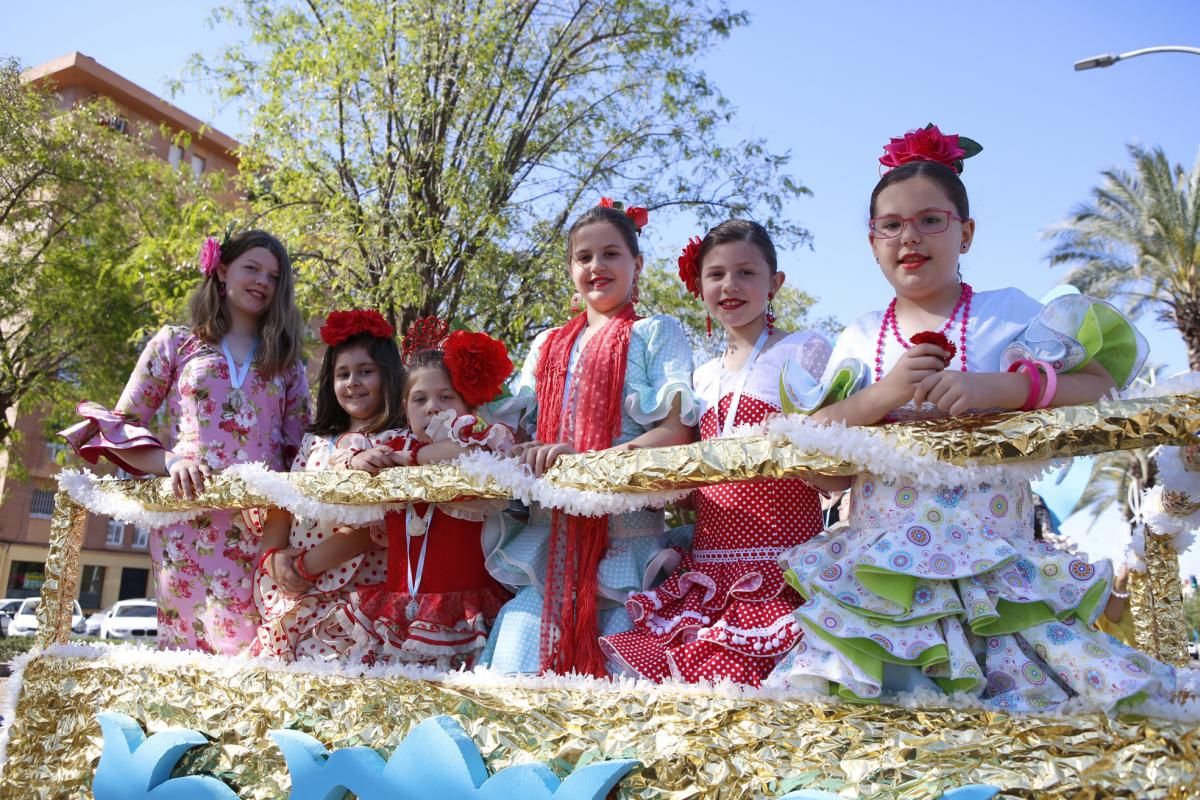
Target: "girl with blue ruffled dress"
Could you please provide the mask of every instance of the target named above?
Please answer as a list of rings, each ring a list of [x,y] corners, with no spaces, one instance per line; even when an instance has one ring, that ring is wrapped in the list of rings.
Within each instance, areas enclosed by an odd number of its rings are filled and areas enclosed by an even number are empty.
[[[537,401],[521,424],[533,438],[513,452],[538,475],[546,471],[560,455],[586,451],[667,446],[691,442],[697,414],[691,386],[692,354],[685,332],[675,319],[661,315],[642,318],[636,314],[637,282],[642,265],[637,232],[645,220],[645,208],[622,209],[603,203],[582,214],[568,234],[568,269],[583,310],[565,325],[538,335],[517,381],[510,405]],[[662,510],[645,510],[600,517],[578,517],[534,505],[527,522],[508,514],[491,518],[484,531],[487,568],[497,580],[518,590],[500,612],[480,663],[502,673],[574,672],[599,676],[607,673],[597,637],[630,629],[632,625],[623,603],[631,592],[645,590],[678,564],[678,553],[668,547]]]
[[[922,689],[970,692],[998,709],[1037,711],[1076,697],[1103,708],[1174,690],[1173,670],[1091,628],[1110,595],[1114,575],[1108,562],[1093,564],[1034,540],[1032,500],[1028,481],[1018,477],[950,486],[862,473],[853,484],[849,526],[825,533],[784,553],[780,560],[789,581],[807,600],[795,613],[805,635],[767,682],[805,688],[824,685],[848,700],[873,701],[885,694]],[[896,294],[886,309],[861,316],[838,338],[826,377],[833,383],[861,389],[818,411],[814,419],[857,425],[965,414],[979,410],[1033,409],[1093,402],[1133,379],[1147,355],[1145,340],[1111,305],[1079,295],[1063,297],[1043,306],[1015,288],[978,292],[960,278],[959,258],[971,249],[975,227],[960,173],[963,159],[980,150],[970,139],[944,135],[933,126],[891,141],[881,162],[888,168],[871,196],[869,241],[882,273]]]

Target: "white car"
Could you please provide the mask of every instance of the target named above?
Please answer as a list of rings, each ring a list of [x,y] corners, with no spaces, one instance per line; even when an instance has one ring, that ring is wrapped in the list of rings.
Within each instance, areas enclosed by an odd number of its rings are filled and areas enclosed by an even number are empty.
[[[36,612],[41,602],[41,598],[26,598],[17,609],[9,628],[9,634],[15,636],[30,636],[36,633],[38,626]],[[85,624],[83,614],[78,601],[74,601],[71,622],[71,632],[82,635],[85,631]]]
[[[24,598],[5,598],[0,601],[0,636],[7,636],[12,619]]]
[[[132,639],[155,638],[157,634],[157,619],[158,611],[156,603],[152,600],[124,600],[116,603],[108,610],[100,624],[99,635],[101,639]]]
[[[85,625],[85,632],[88,637],[99,637],[101,624],[109,611],[105,610],[93,613],[86,618]]]

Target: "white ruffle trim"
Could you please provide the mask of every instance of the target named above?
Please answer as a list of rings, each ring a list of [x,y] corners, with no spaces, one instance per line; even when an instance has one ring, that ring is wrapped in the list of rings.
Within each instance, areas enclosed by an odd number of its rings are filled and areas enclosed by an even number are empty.
[[[821,705],[842,705],[842,701],[818,691],[774,688],[754,688],[725,681],[714,684],[657,683],[628,677],[594,678],[587,676],[519,676],[494,673],[484,668],[446,672],[423,666],[398,664],[370,667],[302,658],[290,663],[264,657],[218,656],[191,651],[159,651],[143,645],[60,644],[16,658],[10,682],[3,746],[7,743],[7,726],[11,724],[22,673],[29,661],[36,657],[79,658],[92,660],[103,666],[126,667],[131,671],[147,667],[168,668],[197,668],[227,678],[261,670],[336,677],[397,678],[428,681],[452,687],[501,689],[562,690],[602,693],[637,693],[647,699],[705,696],[743,700],[809,702]],[[948,695],[932,692],[917,692],[888,699],[889,705],[919,709],[952,708],[967,710],[994,710],[967,692]],[[1200,721],[1200,700],[1173,702],[1150,700],[1133,710],[1162,719],[1192,722]],[[1029,714],[1006,712],[1013,715],[1063,719],[1105,710],[1078,697],[1052,711]],[[1200,696],[1200,670],[1176,668],[1177,692],[1192,697]]]
[[[1168,513],[1163,506],[1164,485],[1158,485],[1147,490],[1143,495],[1141,507],[1141,517],[1145,524],[1158,534],[1172,536],[1174,549],[1181,554],[1194,544],[1197,531],[1200,531],[1200,509],[1187,515],[1177,516]]]
[[[271,499],[277,506],[287,510],[296,516],[316,520],[324,524],[359,525],[381,522],[388,508],[385,504],[353,505],[326,503],[307,497],[288,480],[288,474],[267,469],[262,463],[253,462],[234,465],[225,471],[243,480],[253,493]]]
[[[74,502],[94,513],[143,527],[160,528],[191,520],[207,512],[202,508],[179,511],[153,511],[145,509],[140,503],[106,487],[106,484],[114,484],[117,479],[111,476],[97,476],[88,470],[62,470],[58,476],[59,487],[67,492]]]
[[[639,424],[645,426],[663,420],[668,416],[676,396],[680,398],[680,414],[683,424],[691,426],[698,423],[698,405],[691,385],[687,381],[675,380],[658,387],[654,395],[652,405],[646,406],[641,402],[642,392],[634,392],[625,399],[625,412]]]
[[[981,483],[998,483],[1004,480],[1035,480],[1065,460],[1032,462],[1002,465],[981,465],[974,463],[956,465],[940,461],[932,453],[902,443],[879,428],[850,427],[837,423],[816,423],[806,416],[790,415],[772,419],[767,426],[767,434],[774,441],[788,443],[804,452],[821,452],[860,466],[862,471],[897,480],[913,480],[928,486],[977,485]]]

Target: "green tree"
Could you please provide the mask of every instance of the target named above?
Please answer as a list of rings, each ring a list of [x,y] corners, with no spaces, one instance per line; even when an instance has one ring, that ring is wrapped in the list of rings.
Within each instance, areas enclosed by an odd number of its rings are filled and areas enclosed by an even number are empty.
[[[175,314],[194,274],[183,262],[192,261],[199,237],[214,210],[209,187],[171,169],[165,162],[149,156],[139,135],[123,133],[110,124],[117,114],[113,106],[102,99],[63,109],[53,91],[23,83],[16,61],[0,62],[0,448],[6,448],[13,434],[9,415],[19,406],[60,412],[85,396],[108,402],[115,400],[137,357],[137,344],[144,331]],[[67,415],[51,413],[51,421]]]
[[[253,110],[242,164],[255,211],[298,252],[310,309],[324,310],[334,303],[374,306],[402,326],[417,316],[438,313],[520,342],[564,313],[571,292],[564,272],[564,229],[572,218],[605,195],[652,209],[652,224],[673,212],[689,212],[700,226],[735,215],[756,215],[786,246],[808,242],[808,232],[786,216],[788,202],[809,192],[786,172],[788,158],[758,140],[727,142],[734,109],[694,64],[748,18],[713,0],[400,0],[247,0],[217,13],[220,24],[239,23],[249,31],[250,42],[193,62],[197,73],[212,80],[224,96]]]
[[[1114,168],[1103,173],[1103,184],[1093,189],[1091,200],[1075,209],[1069,219],[1045,233],[1056,241],[1049,257],[1052,265],[1076,264],[1066,279],[1087,294],[1122,301],[1132,315],[1154,309],[1162,319],[1178,329],[1187,347],[1190,370],[1200,371],[1200,157],[1190,171],[1170,163],[1160,147],[1150,150],[1131,144],[1133,172]]]

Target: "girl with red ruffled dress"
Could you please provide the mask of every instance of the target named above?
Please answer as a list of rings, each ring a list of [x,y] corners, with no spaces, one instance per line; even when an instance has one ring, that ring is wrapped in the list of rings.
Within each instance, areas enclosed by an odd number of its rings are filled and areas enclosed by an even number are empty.
[[[803,599],[785,583],[777,558],[783,551],[816,535],[822,528],[819,494],[812,484],[797,478],[728,483],[697,489],[693,496],[697,514],[692,547],[677,570],[655,590],[633,594],[625,604],[634,623],[634,630],[604,637],[601,642],[607,656],[625,672],[658,681],[670,678],[686,682],[727,680],[757,686],[798,641],[801,629],[792,613]],[[693,377],[702,440],[728,436],[743,427],[755,426],[781,411],[780,387],[786,364],[788,380],[806,379],[801,392],[816,386],[831,351],[826,338],[811,332],[786,333],[774,329],[773,299],[784,281],[769,234],[758,224],[747,220],[729,220],[690,243],[679,260],[681,277],[691,292],[701,298],[714,318],[724,327],[727,345],[724,354],[698,368]],[[844,486],[844,481],[813,477],[828,488]]]
[[[340,605],[316,633],[324,645],[341,653],[348,662],[371,665],[382,663],[425,665],[445,670],[472,666],[486,642],[490,627],[510,593],[490,576],[484,565],[481,537],[484,516],[492,504],[468,501],[455,503],[409,503],[404,511],[386,514],[387,581],[360,586],[347,602]],[[507,453],[513,443],[513,431],[502,424],[487,425],[474,410],[499,396],[513,368],[503,343],[482,333],[449,330],[445,322],[432,317],[415,321],[404,340],[404,359],[407,373],[401,394],[408,427],[388,442],[398,465],[449,462],[472,447]]]

